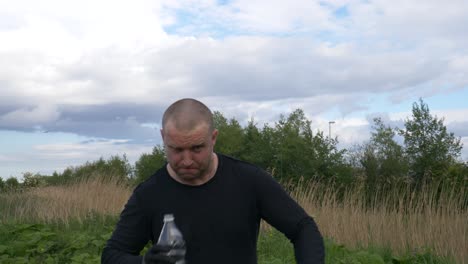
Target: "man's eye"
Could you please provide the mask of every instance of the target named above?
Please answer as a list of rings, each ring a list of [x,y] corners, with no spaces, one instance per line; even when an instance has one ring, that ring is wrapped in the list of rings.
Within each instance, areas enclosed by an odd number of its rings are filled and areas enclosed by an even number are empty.
[[[202,146],[194,146],[193,149],[193,151],[198,152],[202,150]]]

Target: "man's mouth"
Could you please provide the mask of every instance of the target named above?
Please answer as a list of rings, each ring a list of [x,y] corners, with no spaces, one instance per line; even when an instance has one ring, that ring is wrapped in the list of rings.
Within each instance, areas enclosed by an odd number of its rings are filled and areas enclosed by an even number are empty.
[[[181,171],[188,172],[195,172],[199,170],[196,168],[180,168]]]

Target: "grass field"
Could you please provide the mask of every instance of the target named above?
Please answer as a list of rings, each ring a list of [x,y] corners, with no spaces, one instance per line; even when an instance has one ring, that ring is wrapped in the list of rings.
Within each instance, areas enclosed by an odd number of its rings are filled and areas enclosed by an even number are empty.
[[[408,190],[397,192],[371,208],[366,207],[363,191],[350,190],[344,194],[343,203],[338,202],[338,193],[328,188],[321,192],[325,188],[316,184],[310,184],[298,191],[293,194],[309,213],[314,216],[324,236],[350,248],[369,248],[373,247],[386,248],[399,255],[410,253],[419,254],[430,251],[437,255],[455,258],[458,264],[468,262],[468,212],[464,204],[467,198],[466,190],[460,191],[450,191],[438,193],[432,187],[424,186],[420,196]],[[408,200],[404,201],[405,194]]]
[[[466,193],[448,193],[441,197],[437,206],[430,190],[426,194],[395,206],[384,203],[367,209],[359,192],[351,191],[345,194],[344,203],[338,202],[337,193],[317,184],[307,184],[291,193],[315,219],[326,240],[326,263],[468,263],[467,241],[468,233],[468,214],[460,205]],[[100,253],[114,226],[117,216],[131,193],[132,188],[115,182],[105,182],[98,180],[87,180],[74,185],[42,187],[16,193],[0,194],[0,263],[99,263]],[[294,263],[292,246],[284,236],[263,224],[258,246],[259,264]]]

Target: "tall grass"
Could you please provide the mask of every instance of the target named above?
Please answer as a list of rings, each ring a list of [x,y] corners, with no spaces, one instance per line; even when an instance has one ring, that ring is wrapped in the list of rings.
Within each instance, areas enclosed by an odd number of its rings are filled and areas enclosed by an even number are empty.
[[[291,190],[291,194],[316,221],[322,234],[335,242],[350,248],[366,248],[373,247],[388,248],[396,254],[420,253],[430,249],[436,256],[448,256],[454,258],[458,264],[468,262],[468,213],[466,207],[467,190],[436,192],[437,188],[426,186],[417,194],[409,189],[403,190],[393,190],[393,194],[384,196],[376,192],[372,199],[378,201],[369,206],[369,197],[366,198],[364,188],[356,187],[340,193],[336,189],[320,183],[305,183]],[[101,180],[93,178],[78,183],[65,186],[57,186],[41,187],[17,193],[0,194],[0,223],[19,222],[63,223],[67,225],[72,221],[84,222],[93,214],[118,216],[133,188],[113,180]]]
[[[390,248],[395,254],[423,253],[429,250],[436,255],[454,258],[459,263],[468,262],[468,212],[466,208],[466,198],[468,194],[464,189],[459,190],[449,189],[441,192],[438,185],[425,185],[419,191],[397,188],[387,191],[386,195],[376,191],[371,198],[376,202],[369,203],[369,197],[365,195],[363,186],[350,189],[342,193],[318,183],[310,183],[294,190],[292,194],[309,214],[313,215],[320,229],[324,236],[350,248],[373,247]]]
[[[132,188],[121,183],[117,180],[110,178],[103,179],[96,177],[85,179],[78,183],[61,186],[54,186],[40,187],[20,192],[14,192],[0,195],[0,222],[25,222],[58,223],[68,225],[72,220],[81,223],[91,216],[102,215],[118,215],[131,193]]]

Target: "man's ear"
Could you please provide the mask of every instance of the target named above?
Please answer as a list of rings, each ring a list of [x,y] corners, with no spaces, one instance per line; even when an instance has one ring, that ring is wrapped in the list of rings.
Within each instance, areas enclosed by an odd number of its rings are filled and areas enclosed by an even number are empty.
[[[160,130],[161,137],[164,142],[164,132],[162,128]]]
[[[217,139],[218,133],[219,133],[217,129],[214,129],[212,135],[212,140],[214,146],[215,144]]]

